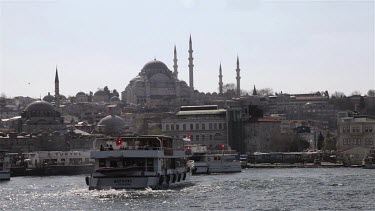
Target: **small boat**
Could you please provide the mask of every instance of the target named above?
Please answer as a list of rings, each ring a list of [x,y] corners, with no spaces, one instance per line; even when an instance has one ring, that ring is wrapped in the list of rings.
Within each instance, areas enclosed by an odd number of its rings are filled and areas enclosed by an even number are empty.
[[[9,160],[4,156],[6,152],[7,151],[1,150],[0,151],[0,181],[6,180],[10,180],[11,177],[10,172],[9,166],[10,166]]]
[[[237,160],[238,154],[236,151],[230,150],[210,150],[212,151],[207,150],[207,146],[203,145],[192,145],[187,147],[191,152],[192,156],[191,158],[194,162],[193,174],[200,174],[223,173],[230,173],[241,172],[241,164],[238,158]]]
[[[365,157],[362,162],[362,167],[366,169],[375,169],[375,148],[371,148],[369,152]]]
[[[190,182],[191,172],[187,165],[189,155],[186,154],[183,140],[165,136],[129,136],[109,139],[96,140],[95,146],[100,145],[100,150],[95,150],[91,152],[91,158],[95,160],[95,164],[94,171],[90,177],[86,177],[86,183],[89,187],[89,190],[114,189],[143,189],[147,188],[158,189],[164,189],[191,184]]]

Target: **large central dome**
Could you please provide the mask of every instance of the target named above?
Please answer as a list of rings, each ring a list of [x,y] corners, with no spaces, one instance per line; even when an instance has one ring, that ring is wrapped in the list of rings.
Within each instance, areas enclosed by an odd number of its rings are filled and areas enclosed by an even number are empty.
[[[154,61],[151,61],[145,64],[142,69],[143,70],[158,69],[169,70],[169,69],[163,62],[156,60],[152,60]]]

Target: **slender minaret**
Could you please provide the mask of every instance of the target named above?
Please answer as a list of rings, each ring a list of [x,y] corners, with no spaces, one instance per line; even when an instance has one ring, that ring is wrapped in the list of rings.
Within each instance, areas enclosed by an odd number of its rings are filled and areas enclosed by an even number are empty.
[[[218,82],[219,86],[219,93],[222,94],[223,94],[223,84],[222,79],[223,75],[222,74],[222,69],[221,64],[220,62],[219,73],[219,84]]]
[[[241,93],[240,84],[240,78],[241,80],[240,74],[239,59],[237,55],[237,66],[236,70],[237,74],[236,78],[237,82],[237,90],[236,94],[239,98],[241,94],[240,91]]]
[[[59,80],[57,67],[56,65],[55,81],[55,106],[58,110],[60,106],[60,102],[59,87]]]
[[[193,72],[193,66],[194,68],[193,62],[193,58],[192,53],[193,55],[192,45],[192,41],[191,36],[190,34],[189,45],[189,51],[188,49],[189,56],[188,61],[189,59],[189,66],[188,64],[189,70],[189,85],[192,91],[194,91],[194,87]]]
[[[178,61],[177,57],[176,44],[174,47],[174,58],[173,60],[174,64],[173,66],[174,70],[174,74],[177,79],[178,77],[178,68],[177,61]]]

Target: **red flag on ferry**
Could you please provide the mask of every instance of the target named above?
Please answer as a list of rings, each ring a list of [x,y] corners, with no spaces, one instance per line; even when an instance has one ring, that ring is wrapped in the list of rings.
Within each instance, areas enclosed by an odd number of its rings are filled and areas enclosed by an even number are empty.
[[[116,141],[116,146],[120,146],[122,142],[121,139],[121,138],[119,135]]]

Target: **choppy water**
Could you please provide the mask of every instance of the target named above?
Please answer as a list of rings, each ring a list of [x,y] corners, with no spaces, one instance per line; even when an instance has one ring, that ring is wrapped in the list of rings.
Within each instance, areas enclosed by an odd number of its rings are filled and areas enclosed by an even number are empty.
[[[89,191],[85,185],[84,176],[26,177],[16,177],[7,182],[0,182],[0,209],[5,210],[130,210],[264,210],[375,210],[375,170],[346,168],[324,169],[246,169],[241,173],[231,174],[194,176],[192,180],[195,185],[175,190],[164,190],[118,191],[114,190],[104,191]]]

